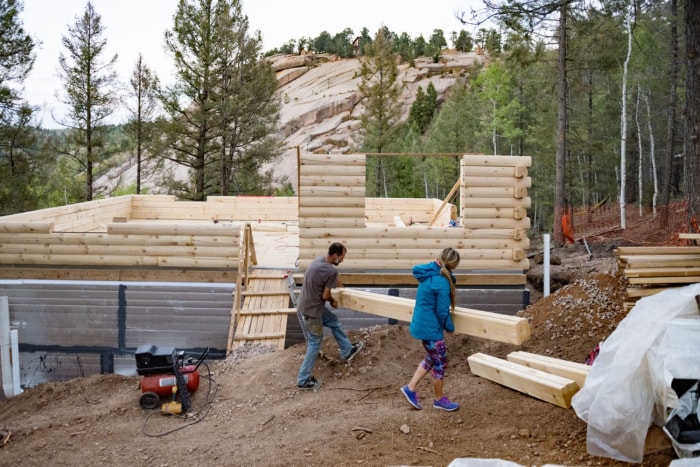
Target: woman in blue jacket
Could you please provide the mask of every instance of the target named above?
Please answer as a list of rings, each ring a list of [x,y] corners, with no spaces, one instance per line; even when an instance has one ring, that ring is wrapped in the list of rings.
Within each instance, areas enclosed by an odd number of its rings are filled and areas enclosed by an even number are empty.
[[[443,331],[454,332],[454,326],[451,315],[455,306],[455,286],[456,280],[452,272],[460,263],[460,254],[455,250],[448,247],[431,263],[416,265],[413,269],[413,274],[419,282],[410,328],[410,332],[413,337],[420,340],[427,353],[425,357],[419,364],[410,382],[401,388],[401,392],[414,408],[421,409],[416,390],[418,384],[430,371],[432,375],[434,394],[433,408],[449,411],[453,411],[459,408],[459,404],[451,401],[442,393],[446,367],[448,362]]]

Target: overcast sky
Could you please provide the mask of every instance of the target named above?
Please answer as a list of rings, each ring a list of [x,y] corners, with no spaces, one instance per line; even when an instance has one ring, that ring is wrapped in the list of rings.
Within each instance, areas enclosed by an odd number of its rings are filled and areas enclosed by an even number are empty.
[[[353,0],[345,2],[314,0],[243,0],[242,7],[249,20],[251,30],[261,30],[265,50],[280,46],[288,40],[303,37],[315,37],[324,30],[334,35],[349,27],[357,34],[366,26],[372,36],[383,24],[396,33],[406,32],[413,38],[422,34],[427,41],[434,29],[442,29],[449,43],[451,31],[468,30],[473,36],[476,32],[462,25],[455,17],[455,12],[482,7],[481,0]],[[178,0],[92,0],[95,11],[101,16],[108,48],[108,57],[118,53],[116,69],[120,79],[126,83],[132,72],[139,53],[143,55],[145,63],[166,83],[170,82],[173,72],[172,62],[163,49],[165,30],[170,29]],[[57,128],[50,113],[60,114],[61,110],[56,104],[56,92],[63,86],[57,75],[59,53],[65,52],[61,40],[85,9],[88,0],[23,0],[24,10],[21,16],[25,30],[37,43],[35,66],[25,83],[25,96],[30,104],[42,107],[39,116],[41,127]]]

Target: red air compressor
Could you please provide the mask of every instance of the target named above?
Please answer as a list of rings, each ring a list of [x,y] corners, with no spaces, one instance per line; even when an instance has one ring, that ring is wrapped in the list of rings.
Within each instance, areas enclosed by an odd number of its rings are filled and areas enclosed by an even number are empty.
[[[196,363],[182,351],[177,351],[172,347],[163,347],[159,348],[154,345],[146,344],[137,348],[135,355],[138,374],[143,376],[140,385],[142,394],[139,402],[142,408],[151,410],[157,408],[161,402],[161,398],[172,398],[169,402],[163,403],[161,411],[165,414],[177,414],[189,411],[191,406],[190,395],[198,389],[200,380],[199,367],[206,357],[209,349],[205,350]],[[179,401],[176,399],[179,393]]]

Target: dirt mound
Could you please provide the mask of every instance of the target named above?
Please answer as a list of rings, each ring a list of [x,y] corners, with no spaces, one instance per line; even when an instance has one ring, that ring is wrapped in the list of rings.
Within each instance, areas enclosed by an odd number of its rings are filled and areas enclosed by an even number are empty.
[[[561,266],[584,271],[570,276],[570,282],[521,312],[531,323],[532,338],[521,347],[460,335],[447,335],[450,359],[445,386],[446,395],[463,405],[457,412],[447,413],[430,407],[431,386],[427,377],[418,388],[425,409],[418,411],[411,409],[398,391],[410,378],[423,353],[420,344],[409,336],[406,325],[382,326],[350,332],[352,340],[364,339],[366,346],[350,365],[340,361],[334,340],[326,339],[314,373],[324,386],[318,391],[298,391],[293,382],[306,348],[302,345],[271,353],[268,348],[250,348],[202,368],[203,380],[194,396],[191,415],[183,418],[144,412],[139,406],[139,377],[95,376],[62,383],[43,384],[0,404],[0,465],[92,465],[104,463],[119,465],[240,465],[293,466],[366,465],[370,466],[411,465],[443,466],[460,457],[500,458],[526,465],[626,465],[609,459],[590,457],[586,452],[586,426],[573,411],[543,402],[471,374],[466,357],[478,351],[503,358],[510,351],[523,350],[582,363],[593,347],[610,334],[623,317],[624,280],[611,273],[615,268],[611,253],[594,266],[586,255],[576,268],[572,265],[580,251],[578,247],[564,251]],[[671,446],[659,428],[650,429],[644,466],[665,466],[675,457]]]

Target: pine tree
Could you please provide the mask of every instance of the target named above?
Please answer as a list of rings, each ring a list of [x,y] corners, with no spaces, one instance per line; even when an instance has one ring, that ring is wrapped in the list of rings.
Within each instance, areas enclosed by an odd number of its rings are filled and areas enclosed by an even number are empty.
[[[362,59],[361,72],[361,82],[358,89],[364,98],[365,112],[361,117],[361,130],[363,134],[363,147],[366,151],[379,153],[386,152],[397,144],[396,138],[401,109],[401,89],[397,83],[398,71],[392,51],[390,38],[385,36],[385,29],[380,29],[371,45],[366,48],[366,56]],[[368,172],[373,172],[375,179],[374,189],[376,194],[381,193],[388,197],[386,178],[382,157],[372,161],[368,161]]]
[[[68,116],[56,118],[57,122],[70,129],[70,143],[68,151],[83,167],[85,174],[85,200],[93,200],[93,183],[95,166],[103,159],[100,149],[102,144],[101,133],[104,129],[105,121],[113,112],[118,101],[117,86],[117,75],[113,68],[117,58],[117,54],[103,61],[107,43],[103,36],[105,31],[100,16],[89,1],[82,16],[75,19],[75,23],[68,28],[68,34],[62,37],[62,44],[67,50],[67,55],[62,52],[59,56],[60,76],[64,83],[64,92],[61,101],[69,106]]]

